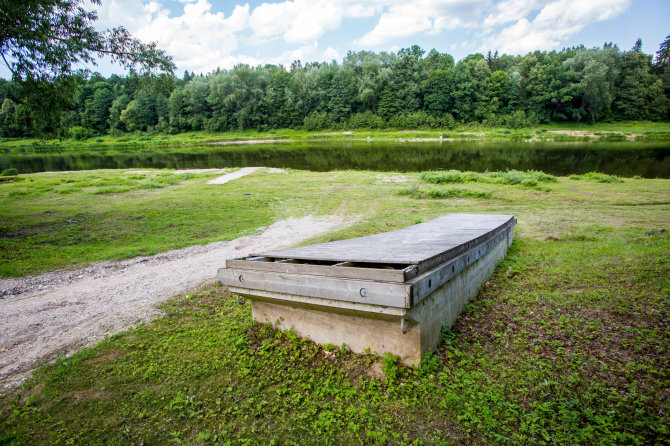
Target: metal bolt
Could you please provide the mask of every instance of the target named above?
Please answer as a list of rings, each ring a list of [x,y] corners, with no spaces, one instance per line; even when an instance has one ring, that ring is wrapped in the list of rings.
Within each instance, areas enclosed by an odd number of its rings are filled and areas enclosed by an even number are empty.
[[[409,331],[410,325],[409,321],[406,319],[401,319],[401,325],[400,323],[402,333],[405,334]]]
[[[368,293],[367,289],[365,288],[361,288],[360,291],[360,295],[363,297],[367,297]]]

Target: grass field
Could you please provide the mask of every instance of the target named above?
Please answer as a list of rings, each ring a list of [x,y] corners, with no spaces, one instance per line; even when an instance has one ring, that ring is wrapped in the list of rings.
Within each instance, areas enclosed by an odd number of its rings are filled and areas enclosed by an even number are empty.
[[[0,148],[7,150],[24,150],[29,147],[49,147],[76,148],[107,147],[196,145],[210,142],[246,140],[314,140],[355,139],[404,139],[427,138],[483,139],[502,140],[510,139],[567,140],[587,140],[595,138],[623,139],[627,136],[641,140],[657,139],[670,140],[670,122],[629,121],[625,122],[588,124],[589,123],[554,123],[519,129],[493,128],[474,123],[457,125],[454,129],[425,129],[409,130],[383,129],[354,129],[322,131],[308,131],[300,129],[282,129],[259,131],[250,129],[220,133],[211,133],[202,131],[181,133],[173,135],[158,133],[144,133],[140,132],[124,134],[119,136],[103,135],[81,140],[70,139],[0,138]]]
[[[348,229],[312,241],[322,241],[365,235],[402,227],[451,212],[507,213],[517,216],[516,239],[507,257],[451,330],[444,330],[439,348],[414,369],[399,366],[396,357],[352,354],[345,346],[321,346],[252,322],[249,305],[242,305],[216,285],[167,302],[164,317],[111,337],[97,346],[43,367],[21,387],[0,395],[0,444],[389,444],[492,444],[658,444],[670,441],[668,423],[670,383],[669,364],[670,237],[657,229],[670,229],[670,180],[626,179],[593,174],[557,178],[534,172],[487,174],[452,172],[405,174],[343,171],[322,173],[293,171],[283,174],[258,172],[225,185],[205,185],[208,176],[162,172],[135,174],[115,170],[18,176],[18,180],[0,184],[0,247],[3,276],[23,275],[103,259],[125,257],[252,233],[276,220],[313,213],[356,215],[361,221]]]

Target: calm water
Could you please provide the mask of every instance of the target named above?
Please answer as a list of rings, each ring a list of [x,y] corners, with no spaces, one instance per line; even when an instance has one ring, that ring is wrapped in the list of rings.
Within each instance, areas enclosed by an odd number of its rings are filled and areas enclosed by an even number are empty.
[[[512,169],[525,170],[534,169],[557,175],[563,175],[596,171],[628,177],[636,175],[652,178],[670,178],[670,142],[608,142],[572,143],[538,142],[534,143],[468,141],[464,142],[421,143],[369,142],[305,142],[274,144],[223,146],[208,145],[187,147],[178,147],[71,149],[29,149],[24,153],[0,153],[0,170],[13,167],[24,173],[45,171],[130,168],[200,168],[257,166],[282,167],[318,171],[351,169],[385,171],[420,171],[438,169],[451,169],[481,171],[491,171]]]

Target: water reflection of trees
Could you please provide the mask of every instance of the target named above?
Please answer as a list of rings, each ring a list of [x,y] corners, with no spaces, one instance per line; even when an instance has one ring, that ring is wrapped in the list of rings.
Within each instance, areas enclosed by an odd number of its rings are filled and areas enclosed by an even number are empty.
[[[43,171],[131,168],[192,168],[256,166],[283,167],[319,171],[350,169],[385,171],[420,171],[438,169],[450,169],[480,171],[512,170],[538,170],[557,175],[596,171],[624,176],[670,177],[670,144],[666,142],[558,143],[492,142],[464,141],[443,143],[346,142],[274,144],[258,146],[205,146],[182,148],[154,148],[104,149],[0,154],[0,169],[14,167],[23,173]]]

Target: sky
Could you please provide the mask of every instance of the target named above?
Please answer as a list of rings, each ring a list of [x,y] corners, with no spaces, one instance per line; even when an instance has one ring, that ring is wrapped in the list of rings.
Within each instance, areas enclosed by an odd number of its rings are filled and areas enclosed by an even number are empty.
[[[178,74],[185,70],[205,74],[217,68],[228,69],[240,63],[255,65],[268,63],[289,65],[294,60],[305,62],[340,60],[351,50],[394,51],[416,44],[427,51],[433,48],[451,54],[457,60],[477,51],[485,54],[489,50],[510,54],[523,54],[536,50],[556,50],[579,44],[591,47],[612,41],[624,50],[630,49],[638,37],[642,38],[644,51],[653,55],[670,30],[670,0],[367,0],[296,0],[243,2],[212,0],[103,0],[98,9],[98,26],[102,29],[123,25],[144,42],[154,41],[174,58]],[[125,72],[119,67],[103,61],[92,69],[106,75]]]

